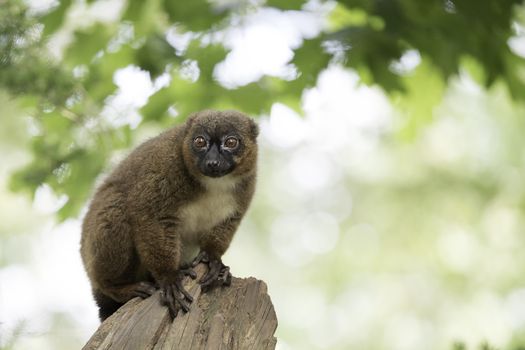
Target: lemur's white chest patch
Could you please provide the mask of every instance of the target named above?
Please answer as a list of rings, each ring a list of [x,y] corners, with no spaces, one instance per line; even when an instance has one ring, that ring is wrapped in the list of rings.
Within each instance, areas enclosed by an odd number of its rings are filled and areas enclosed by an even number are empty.
[[[178,217],[181,223],[182,233],[186,241],[191,241],[196,238],[194,234],[204,232],[212,228],[232,215],[237,210],[236,203],[233,193],[233,189],[235,185],[235,181],[227,176],[226,177],[206,179],[204,183],[206,190],[203,194],[180,209]]]

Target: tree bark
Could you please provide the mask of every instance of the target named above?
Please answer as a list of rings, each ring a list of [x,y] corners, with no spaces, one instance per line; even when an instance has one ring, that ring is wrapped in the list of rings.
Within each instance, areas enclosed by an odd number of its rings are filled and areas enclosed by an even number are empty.
[[[274,335],[277,325],[276,315],[264,282],[251,277],[245,279],[233,278],[231,286],[216,288],[206,293],[201,293],[200,285],[196,282],[207,270],[206,265],[200,264],[195,269],[198,276],[196,280],[186,278],[184,285],[194,299],[189,312],[184,314],[182,310],[172,323],[166,307],[160,305],[159,292],[144,300],[137,298],[131,300],[105,321],[100,326],[82,350],[135,349],[142,349],[221,350],[239,349],[274,350],[277,342]]]

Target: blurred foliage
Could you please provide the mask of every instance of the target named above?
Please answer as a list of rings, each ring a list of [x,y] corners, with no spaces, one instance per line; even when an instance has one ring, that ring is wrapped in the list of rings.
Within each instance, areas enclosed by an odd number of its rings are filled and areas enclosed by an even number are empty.
[[[306,139],[288,147],[284,146],[288,132],[281,133],[283,140],[270,138],[271,145],[262,152],[258,197],[251,212],[257,216],[241,246],[246,255],[265,262],[270,291],[278,312],[280,325],[278,338],[287,342],[288,348],[346,349],[451,349],[453,340],[464,342],[458,349],[471,350],[491,349],[516,350],[524,348],[523,304],[525,299],[523,266],[525,187],[523,183],[525,110],[510,99],[508,92],[501,85],[487,93],[468,78],[454,79],[438,109],[436,117],[425,125],[411,144],[395,140],[395,127],[380,135],[370,132],[370,124],[359,127],[359,119],[372,124],[382,102],[364,94],[376,90],[363,86],[317,102],[317,107],[308,106],[308,117],[304,119]],[[316,93],[324,89],[326,96],[335,89],[322,84],[327,74],[334,80],[345,72],[339,68],[333,68],[321,77]],[[276,113],[262,125],[276,130],[294,124],[278,125],[281,116]],[[273,254],[271,258],[257,252],[269,243]],[[400,118],[389,109],[383,112],[389,118]],[[379,131],[388,122],[376,117]],[[255,231],[261,239],[253,244]],[[246,261],[239,258],[236,269]],[[248,262],[247,275],[254,268]],[[326,243],[332,249],[322,250]],[[317,314],[313,321],[307,316]],[[481,345],[485,340],[492,346]]]
[[[58,214],[61,219],[76,215],[86,199],[96,177],[106,166],[112,151],[130,146],[134,136],[129,125],[114,125],[104,120],[101,113],[118,90],[113,80],[116,70],[132,65],[148,71],[152,80],[166,73],[171,79],[169,84],[155,92],[140,110],[142,121],[139,128],[148,123],[163,126],[172,123],[173,110],[184,118],[191,112],[206,108],[236,108],[255,115],[268,112],[273,103],[281,102],[299,111],[303,90],[315,85],[319,73],[332,63],[338,63],[357,70],[363,82],[381,86],[407,116],[397,135],[404,140],[412,140],[417,131],[432,118],[432,110],[441,99],[448,80],[464,69],[475,70],[481,83],[489,87],[501,81],[516,100],[525,100],[524,60],[510,50],[506,42],[514,35],[512,26],[520,0],[475,1],[471,0],[394,0],[343,0],[329,3],[326,20],[328,24],[316,37],[306,39],[294,51],[293,64],[298,74],[287,80],[266,75],[241,87],[228,88],[215,78],[215,66],[226,58],[228,51],[220,39],[224,31],[239,26],[240,20],[266,6],[285,11],[310,11],[304,1],[269,0],[265,3],[246,1],[218,1],[196,0],[189,2],[158,0],[144,1],[128,0],[117,17],[111,21],[98,21],[76,26],[70,23],[67,15],[82,2],[62,0],[44,13],[29,12],[22,0],[2,0],[0,6],[0,87],[19,98],[20,103],[33,111],[37,131],[32,140],[33,161],[12,176],[12,189],[33,192],[43,184],[48,184],[58,195],[66,194],[69,200]],[[51,58],[46,44],[62,33],[71,33],[71,39],[57,58]],[[410,51],[416,52],[422,61],[413,72],[400,71],[394,67]],[[190,37],[187,47],[175,49],[167,40],[170,30]],[[184,68],[196,62],[197,78],[184,77]],[[85,6],[95,6],[98,2],[91,0]]]
[[[75,82],[67,70],[62,69],[56,64],[51,63],[42,56],[43,48],[40,32],[36,19],[30,18],[25,7],[22,2],[14,1],[5,1],[0,3],[0,85],[13,93],[21,95],[32,95],[40,97],[47,103],[58,106],[64,104],[72,89]]]
[[[322,11],[312,9],[315,1],[292,0],[126,1],[113,18],[90,20],[90,11],[105,0],[62,0],[44,12],[30,11],[22,0],[0,0],[0,77],[2,120],[0,143],[10,144],[3,161],[20,165],[27,160],[12,150],[16,147],[30,149],[31,160],[11,177],[11,189],[33,193],[44,184],[69,199],[57,214],[61,220],[77,215],[93,188],[94,181],[118,153],[149,132],[183,121],[190,112],[206,108],[236,108],[256,116],[267,113],[276,102],[301,112],[303,92],[318,85],[327,67],[346,67],[359,74],[360,82],[381,88],[401,113],[389,113],[388,120],[395,124],[356,132],[359,126],[344,129],[340,120],[331,119],[333,100],[322,101],[321,124],[306,120],[316,137],[294,150],[276,142],[265,149],[260,179],[261,191],[252,208],[250,235],[236,235],[243,249],[230,249],[229,254],[240,254],[235,267],[252,275],[254,268],[273,290],[272,297],[279,309],[283,340],[304,348],[319,333],[326,349],[327,334],[342,345],[349,331],[373,329],[375,334],[361,334],[371,345],[367,349],[383,348],[382,332],[394,315],[413,317],[440,329],[452,321],[467,328],[476,317],[493,322],[486,308],[468,318],[473,309],[480,309],[479,296],[488,291],[508,306],[523,285],[523,234],[525,191],[522,173],[525,164],[524,137],[525,61],[508,48],[509,38],[523,34],[525,7],[518,0],[344,0],[321,3]],[[216,67],[227,59],[232,46],[225,39],[229,31],[242,29],[252,15],[267,7],[286,13],[323,13],[325,25],[320,32],[304,36],[288,62],[296,71],[287,78],[265,75],[235,88],[218,80]],[[129,66],[146,71],[152,86],[163,80],[144,104],[137,103],[129,112],[141,116],[138,124],[116,121],[113,101],[119,96],[118,71]],[[0,236],[23,231],[36,220],[25,214],[19,228],[13,224],[30,206],[5,195],[0,210],[4,215]],[[19,246],[5,238],[0,251],[0,266],[34,256],[25,237]],[[459,75],[471,77],[491,91],[459,94],[454,87]],[[336,97],[350,102],[339,115],[366,114],[379,99],[351,109],[362,95]],[[331,175],[322,187],[302,186],[305,176],[320,169]],[[523,326],[514,326],[510,349],[524,349]],[[314,225],[317,217],[334,226],[332,247],[322,239],[330,226]],[[4,91],[10,94],[25,113],[9,112]],[[493,349],[489,345],[455,344],[454,349]],[[336,140],[345,140],[335,154],[321,150]],[[266,262],[255,267],[246,262],[247,257]],[[360,149],[357,144],[368,137],[373,140]],[[435,110],[447,106],[435,119]],[[336,321],[348,326],[342,332]],[[174,35],[185,40],[174,44]],[[48,348],[59,348],[51,339]],[[309,313],[317,307],[315,319]],[[359,296],[366,296],[362,307]]]

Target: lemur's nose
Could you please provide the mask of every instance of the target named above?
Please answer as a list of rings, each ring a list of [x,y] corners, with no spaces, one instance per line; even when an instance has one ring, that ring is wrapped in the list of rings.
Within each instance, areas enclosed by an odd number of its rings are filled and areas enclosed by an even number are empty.
[[[218,167],[220,163],[219,160],[209,160],[206,162],[206,166],[211,169],[217,168]]]

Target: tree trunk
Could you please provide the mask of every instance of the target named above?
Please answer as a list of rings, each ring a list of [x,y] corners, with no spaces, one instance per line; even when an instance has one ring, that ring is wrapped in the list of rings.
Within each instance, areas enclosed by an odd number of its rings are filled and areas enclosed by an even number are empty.
[[[222,350],[238,349],[271,350],[275,349],[276,339],[273,335],[277,326],[276,315],[264,282],[251,278],[241,279],[233,277],[231,286],[216,288],[206,293],[201,293],[200,286],[196,281],[206,272],[207,267],[201,263],[195,268],[198,278],[194,281],[187,277],[183,284],[194,298],[189,312],[185,314],[181,311],[172,323],[166,307],[160,305],[159,292],[144,300],[136,298],[128,302],[104,322],[100,326],[82,350],[133,349],[141,349]]]

